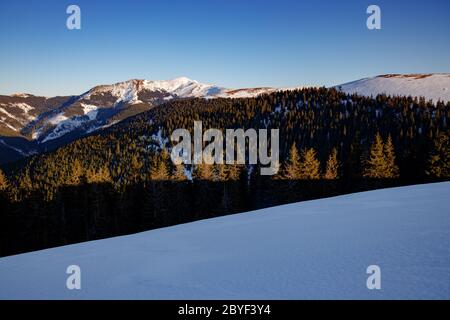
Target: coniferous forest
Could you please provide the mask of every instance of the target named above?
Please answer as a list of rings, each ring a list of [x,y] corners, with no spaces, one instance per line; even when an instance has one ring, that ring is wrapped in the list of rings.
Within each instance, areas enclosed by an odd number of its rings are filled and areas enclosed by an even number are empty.
[[[299,90],[278,92],[253,98],[231,99],[191,99],[171,101],[55,150],[4,166],[0,172],[0,256],[125,234],[217,216],[253,210],[293,202],[379,188],[446,180],[450,179],[450,103],[433,103],[422,98],[384,96],[368,97],[345,94],[336,89],[307,88]],[[182,128],[193,130],[194,121],[202,121],[204,130],[214,128],[221,130],[238,128],[280,129],[280,169],[275,176],[261,176],[257,165],[174,165],[169,156],[171,148],[170,135],[175,129]]]

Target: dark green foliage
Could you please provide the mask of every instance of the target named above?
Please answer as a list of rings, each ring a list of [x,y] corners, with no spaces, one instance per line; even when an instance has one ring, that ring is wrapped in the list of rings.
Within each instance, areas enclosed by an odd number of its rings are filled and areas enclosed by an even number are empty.
[[[428,162],[428,167],[427,174],[433,177],[440,178],[450,178],[450,132],[438,134],[433,143],[433,148],[430,156]]]
[[[334,89],[307,88],[300,90],[281,92],[245,99],[196,99],[173,101],[126,120],[106,130],[74,142],[49,153],[35,156],[7,171],[7,188],[3,188],[1,206],[2,255],[151,229],[202,218],[251,210],[286,203],[370,189],[375,187],[424,182],[426,166],[431,177],[448,178],[448,124],[450,120],[450,104],[437,104],[407,97],[378,96],[374,99],[355,95],[347,95]],[[280,163],[282,169],[276,177],[259,176],[259,166],[244,166],[199,165],[174,166],[168,155],[171,145],[168,140],[174,129],[185,128],[193,132],[193,123],[198,120],[203,121],[203,129],[280,129]],[[194,180],[187,180],[186,171],[192,174]],[[373,140],[378,141],[370,151]],[[428,151],[435,141],[433,152]]]

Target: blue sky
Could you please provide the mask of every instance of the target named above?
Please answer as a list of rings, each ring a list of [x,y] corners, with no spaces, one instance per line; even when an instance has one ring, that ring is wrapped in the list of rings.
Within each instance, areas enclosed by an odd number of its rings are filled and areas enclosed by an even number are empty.
[[[199,81],[232,87],[315,85],[333,85],[379,74],[392,73],[450,72],[450,1],[446,0],[330,1],[275,0],[271,1],[233,0],[155,0],[151,1],[135,0],[120,1],[78,0],[27,0],[1,0],[0,8],[0,94],[23,92],[45,95],[79,94],[98,84],[112,83],[133,78],[154,79],[170,79],[183,75]],[[371,4],[380,5],[382,15],[382,30],[371,31],[366,28],[366,8]],[[81,7],[82,30],[68,30],[66,26],[66,7],[75,3]]]

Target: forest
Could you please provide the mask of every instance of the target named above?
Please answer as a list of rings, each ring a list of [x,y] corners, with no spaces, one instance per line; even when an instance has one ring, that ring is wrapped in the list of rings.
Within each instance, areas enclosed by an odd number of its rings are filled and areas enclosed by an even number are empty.
[[[380,188],[446,180],[450,179],[450,103],[433,102],[420,98],[380,95],[372,97],[345,94],[337,89],[317,88],[305,88],[300,90],[282,91],[251,98],[231,99],[194,99],[174,100],[127,119],[114,126],[95,133],[52,151],[4,166],[0,172],[0,256],[137,232],[202,219],[306,200]],[[172,146],[170,136],[175,129],[184,128],[193,132],[193,121],[202,121],[204,129],[279,129],[280,169],[275,176],[260,176],[258,165],[182,165],[173,165],[169,156]]]

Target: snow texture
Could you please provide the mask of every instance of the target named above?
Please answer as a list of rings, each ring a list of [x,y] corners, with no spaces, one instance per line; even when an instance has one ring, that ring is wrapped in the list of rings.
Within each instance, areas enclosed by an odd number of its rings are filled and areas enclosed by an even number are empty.
[[[125,236],[49,249],[0,259],[0,299],[288,299],[450,299],[450,182],[373,191],[287,205],[207,220]],[[77,264],[81,269],[81,290],[66,290],[66,267]],[[369,290],[366,286],[367,277],[366,270],[369,265],[378,265],[381,269],[381,290]]]
[[[435,103],[439,100],[445,102],[450,101],[450,74],[421,74],[417,75],[387,75],[367,78],[344,84],[338,86],[345,92],[351,94],[356,93],[367,96],[375,96],[379,94],[412,96],[415,97],[424,97],[431,100]]]

